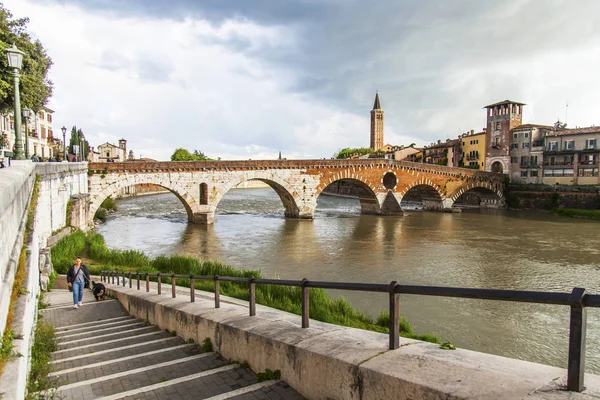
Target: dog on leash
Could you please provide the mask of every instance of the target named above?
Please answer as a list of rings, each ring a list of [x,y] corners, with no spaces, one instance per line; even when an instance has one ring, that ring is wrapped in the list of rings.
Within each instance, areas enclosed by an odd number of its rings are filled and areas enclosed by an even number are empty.
[[[105,286],[101,283],[96,283],[92,280],[92,290],[93,294],[96,299],[96,301],[103,300],[106,292]]]

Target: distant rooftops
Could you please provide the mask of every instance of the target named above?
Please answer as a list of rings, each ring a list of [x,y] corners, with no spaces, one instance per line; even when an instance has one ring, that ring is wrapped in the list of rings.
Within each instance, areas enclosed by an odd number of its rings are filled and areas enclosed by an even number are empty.
[[[600,133],[600,126],[590,126],[592,127],[588,127],[569,129],[558,129],[554,130],[547,135],[549,136],[560,136],[564,135],[585,134]]]
[[[526,105],[526,103],[516,102],[518,101],[512,101],[507,99],[507,100],[502,101],[492,104],[486,106],[483,108],[491,108],[502,105],[507,105],[511,104],[516,105]]]
[[[536,128],[553,129],[553,126],[544,125],[536,124],[523,124],[513,128],[512,130],[525,129]]]

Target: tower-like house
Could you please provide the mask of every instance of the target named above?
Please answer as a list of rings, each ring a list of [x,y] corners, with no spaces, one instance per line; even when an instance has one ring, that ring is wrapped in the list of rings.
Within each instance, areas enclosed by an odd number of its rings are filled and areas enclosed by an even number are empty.
[[[522,116],[524,103],[507,100],[499,102],[486,106],[487,114],[487,119],[486,140],[487,144],[486,153],[486,163],[485,170],[487,171],[506,174],[510,174],[511,159],[510,156],[510,131],[514,128],[522,124]]]
[[[370,113],[371,113],[371,121],[370,144],[370,148],[376,151],[378,150],[382,150],[384,146],[384,112],[381,107],[379,96],[377,91],[376,95],[373,108]]]

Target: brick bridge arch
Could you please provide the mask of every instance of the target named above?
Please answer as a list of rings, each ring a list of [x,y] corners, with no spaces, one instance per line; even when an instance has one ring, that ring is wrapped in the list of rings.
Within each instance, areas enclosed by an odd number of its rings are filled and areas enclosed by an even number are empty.
[[[190,222],[201,223],[213,223],[214,213],[223,196],[232,188],[246,181],[258,180],[266,183],[275,190],[284,205],[286,217],[313,219],[318,197],[331,183],[343,181],[358,186],[362,212],[377,214],[401,214],[402,199],[413,191],[419,192],[426,210],[438,210],[450,208],[464,193],[473,193],[481,197],[482,206],[500,207],[504,205],[502,175],[468,169],[381,159],[360,160],[288,160],[236,161],[89,163],[90,175],[91,217],[106,197],[116,194],[121,188],[141,183],[151,183],[164,187],[176,195],[185,206]]]

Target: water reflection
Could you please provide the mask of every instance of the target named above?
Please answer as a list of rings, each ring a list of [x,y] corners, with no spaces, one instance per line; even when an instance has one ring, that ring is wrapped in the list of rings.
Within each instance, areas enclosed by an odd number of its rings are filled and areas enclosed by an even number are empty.
[[[569,291],[575,286],[586,287],[592,292],[600,293],[600,237],[597,223],[542,214],[488,210],[468,210],[458,214],[407,212],[402,216],[381,217],[357,214],[360,209],[359,201],[326,196],[320,196],[315,221],[284,220],[281,201],[272,189],[232,190],[221,201],[213,226],[188,225],[182,204],[172,194],[118,200],[119,211],[98,228],[111,248],[139,249],[153,256],[160,254],[183,254],[211,260],[218,260],[238,267],[259,270],[264,276],[282,278],[387,283],[393,280],[407,284],[528,290]],[[419,332],[436,332],[461,347],[565,367],[568,341],[568,307],[403,295],[400,308]],[[589,310],[587,365],[588,371],[600,372],[600,310]],[[352,292],[334,292],[349,299],[356,307],[376,316],[387,307],[387,296]]]

